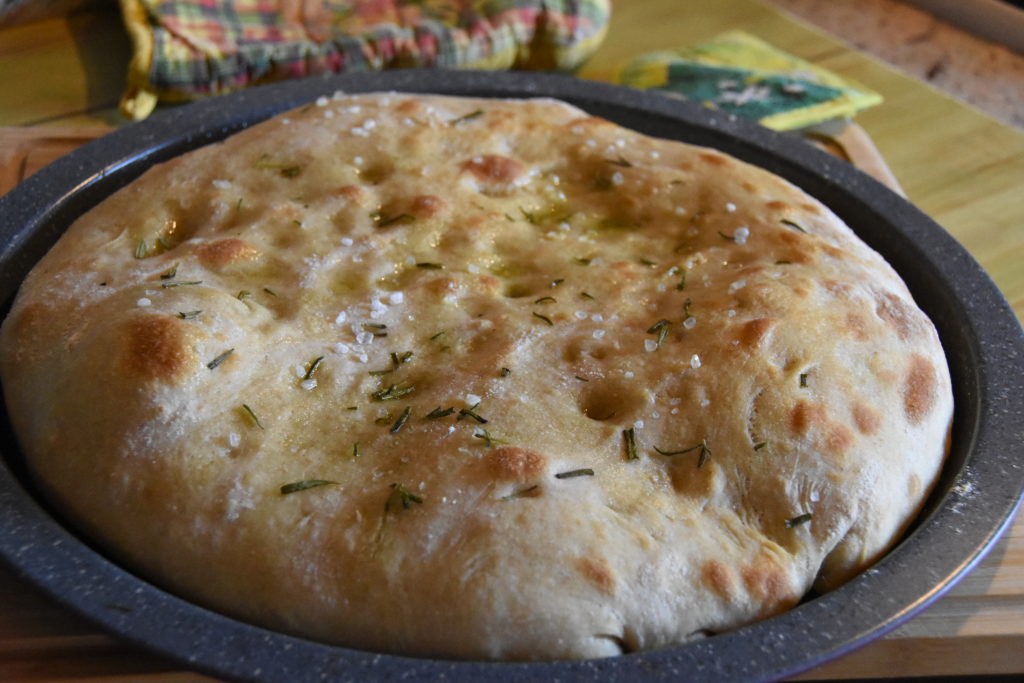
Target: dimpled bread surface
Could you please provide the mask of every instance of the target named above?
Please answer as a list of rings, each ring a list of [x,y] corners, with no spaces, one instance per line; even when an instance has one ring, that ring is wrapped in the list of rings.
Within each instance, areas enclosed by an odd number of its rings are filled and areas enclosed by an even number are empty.
[[[893,270],[822,204],[776,176],[709,149],[647,137],[553,100],[508,101],[381,93],[348,96],[339,92],[153,168],[80,218],[27,278],[2,329],[2,376],[9,412],[29,468],[48,498],[90,538],[124,565],[185,598],[269,628],[366,650],[435,657],[526,660],[605,656],[677,644],[774,615],[795,605],[809,590],[835,588],[879,558],[911,523],[942,467],[953,408],[947,365],[936,332]]]

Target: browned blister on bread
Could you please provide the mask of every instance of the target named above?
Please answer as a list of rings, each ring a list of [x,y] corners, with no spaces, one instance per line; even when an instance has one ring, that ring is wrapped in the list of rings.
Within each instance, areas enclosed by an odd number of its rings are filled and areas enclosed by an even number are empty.
[[[812,588],[835,588],[879,558],[910,524],[941,469],[953,407],[948,369],[937,335],[894,271],[824,206],[782,179],[713,150],[646,137],[558,102],[449,99],[391,93],[325,98],[154,168],[79,219],[28,277],[2,329],[2,376],[10,415],[32,474],[66,516],[126,565],[186,598],[275,629],[380,652],[492,659],[591,657],[672,645],[773,615],[794,605]]]

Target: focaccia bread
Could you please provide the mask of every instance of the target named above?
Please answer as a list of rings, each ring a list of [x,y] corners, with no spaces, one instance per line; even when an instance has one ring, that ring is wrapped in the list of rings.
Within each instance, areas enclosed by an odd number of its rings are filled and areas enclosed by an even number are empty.
[[[374,651],[441,657],[540,659],[603,656],[679,643],[764,618],[793,606],[812,588],[832,589],[874,562],[909,525],[941,469],[953,410],[948,369],[936,332],[893,270],[822,204],[776,176],[709,149],[646,137],[558,102],[478,100],[391,94],[327,97],[152,169],[78,220],[28,277],[2,330],[2,376],[8,408],[29,467],[50,499],[91,538],[132,569],[191,600],[271,628]]]

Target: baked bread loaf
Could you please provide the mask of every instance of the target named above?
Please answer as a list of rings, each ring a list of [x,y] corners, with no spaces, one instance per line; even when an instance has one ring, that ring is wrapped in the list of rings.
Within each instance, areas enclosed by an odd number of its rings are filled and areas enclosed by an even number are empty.
[[[356,648],[437,657],[528,660],[603,656],[679,643],[773,615],[796,604],[811,588],[832,589],[877,560],[913,520],[942,466],[953,409],[948,368],[936,333],[893,270],[822,204],[778,177],[715,151],[643,136],[559,102],[444,98],[390,93],[327,97],[153,168],[79,219],[27,278],[2,329],[2,377],[10,416],[31,471],[52,501],[101,546],[126,565],[186,598],[260,625]]]

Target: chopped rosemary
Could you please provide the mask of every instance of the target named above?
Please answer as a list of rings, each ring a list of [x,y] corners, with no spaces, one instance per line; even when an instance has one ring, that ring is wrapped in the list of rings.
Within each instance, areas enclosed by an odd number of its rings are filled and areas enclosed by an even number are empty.
[[[532,497],[532,494],[540,488],[539,484],[534,484],[534,485],[515,491],[501,498],[502,501],[507,501],[525,497]]]
[[[514,222],[517,220],[509,214],[507,213],[503,213],[504,217],[510,222]]]
[[[657,263],[649,259],[643,257],[638,259],[641,264],[646,266],[653,267],[657,265]]]
[[[234,349],[232,348],[225,351],[216,357],[211,361],[207,365],[208,369],[212,370],[219,366],[226,358],[232,354]]]
[[[619,155],[617,159],[605,159],[606,162],[610,164],[626,168],[632,167],[634,165]]]
[[[287,178],[293,178],[299,175],[302,171],[302,167],[297,165],[285,167],[280,169],[280,174]]]
[[[407,406],[392,426],[390,430],[391,435],[397,432],[406,424],[410,417],[412,412],[411,407]]]
[[[134,255],[135,259],[141,259],[146,257],[148,250],[145,240],[141,239],[138,243],[135,250]]]
[[[171,282],[165,282],[161,284],[161,287],[165,289],[174,288],[183,286],[187,286],[200,285],[204,281],[175,281]]]
[[[242,404],[243,409],[257,426],[261,429],[265,429],[264,428],[258,417],[250,406],[246,404]]]
[[[429,340],[431,341],[435,341],[440,338],[440,337],[446,333],[446,330],[441,330],[443,331],[438,332],[430,337]]]
[[[768,441],[766,440],[755,444],[753,448],[753,450],[758,451],[768,446]]]
[[[243,300],[248,297],[252,296],[251,292],[247,290],[242,290],[235,296],[239,300]]]
[[[635,427],[630,428],[622,431],[622,433],[625,449],[626,460],[635,460],[639,458],[639,456],[636,442]]]
[[[554,474],[555,478],[560,479],[565,479],[583,476],[594,476],[594,470],[590,468],[582,468],[568,471]]]
[[[428,419],[432,420],[441,418],[455,413],[455,407],[450,407],[442,409],[441,407],[437,407],[426,415],[424,419]]]
[[[578,375],[574,375],[574,378],[582,382],[589,382],[590,380],[584,377],[582,377]]]
[[[264,287],[263,290],[266,293],[272,296],[276,297],[277,295],[275,292],[268,287]]]
[[[455,119],[449,121],[448,125],[453,126],[475,119],[483,115],[484,111],[482,109],[478,109]]]
[[[186,320],[195,318],[202,313],[202,310],[193,310],[195,311],[179,312],[178,315],[180,318]]]
[[[422,504],[423,501],[421,497],[411,492],[399,483],[392,483],[390,487],[392,491],[385,505],[385,513],[400,506],[404,509],[408,509],[413,504]]]
[[[792,261],[788,260],[777,260],[774,265],[788,265],[792,264]]]
[[[728,241],[736,242],[735,241],[735,237],[727,235],[721,231],[717,231],[718,235],[724,239]]]
[[[394,368],[387,368],[389,369],[367,371],[370,376],[381,376],[389,374],[394,372]]]
[[[802,389],[808,387],[808,373],[801,373],[799,376],[799,385]]]
[[[664,450],[654,445],[654,450],[658,453],[664,456],[673,456],[688,453],[695,450],[700,449],[697,466],[699,468],[705,464],[707,460],[712,454],[706,443],[706,439],[703,438],[701,442],[693,446],[679,450],[672,451]]]
[[[419,262],[415,264],[418,268],[431,269],[443,269],[444,265],[439,263],[429,262]]]
[[[375,399],[381,401],[396,400],[416,390],[413,386],[407,386],[391,384],[387,388],[372,393],[371,396]]]
[[[410,214],[404,213],[386,218],[380,218],[378,224],[379,227],[386,227],[398,223],[408,223],[416,221],[416,217]]]
[[[489,449],[493,447],[493,441],[489,433],[486,429],[481,429],[481,431],[473,434],[473,438],[478,438],[484,440],[486,449]]]
[[[563,281],[564,283],[565,278],[558,278],[553,280],[552,280],[550,284],[550,288],[554,288],[561,284]]]
[[[535,304],[548,303],[556,303],[556,299],[550,296],[545,296],[538,299],[534,302]]]
[[[549,318],[536,312],[533,312],[532,315],[537,318],[538,318],[550,326],[552,326],[555,324]]]
[[[792,220],[786,219],[781,219],[781,223],[798,231],[803,233],[807,233],[808,231],[800,225]]]
[[[647,334],[657,334],[657,346],[660,347],[669,333],[672,323],[666,319],[661,319],[653,325],[647,330]]]
[[[311,379],[323,360],[325,356],[320,356],[310,362],[310,363],[303,378],[305,380]]]
[[[386,332],[383,331],[387,329],[387,325],[376,323],[363,323],[362,328],[364,331],[369,332],[375,337],[384,337],[388,336]]]
[[[525,219],[531,224],[536,224],[537,222],[536,215],[527,211],[523,208],[519,206],[519,209]]]
[[[506,367],[502,367],[499,373],[501,377],[505,377],[509,376],[512,372],[510,368]]]
[[[679,268],[680,276],[680,280],[678,284],[677,282],[676,289],[678,291],[682,291],[686,289],[687,271],[685,268]]]
[[[310,479],[287,484],[280,487],[280,494],[285,495],[309,489],[328,485],[337,484],[337,482],[319,479]]]
[[[155,239],[163,251],[167,251],[171,248],[169,244],[164,237],[159,236]]]
[[[168,270],[160,274],[159,277],[162,280],[167,280],[172,279],[176,276],[178,265],[177,263]]]
[[[458,420],[461,420],[465,417],[471,417],[479,423],[481,424],[485,424],[489,421],[475,412],[476,408],[480,405],[477,403],[468,408],[463,408],[459,410],[459,415]]]
[[[589,266],[593,260],[590,258],[576,257],[572,260],[579,265],[584,266]]]
[[[692,300],[689,298],[687,298],[684,303],[683,310],[684,320],[691,317],[691,312]]]
[[[801,525],[811,521],[812,517],[812,513],[805,513],[793,518],[786,520],[785,524],[786,528],[794,528]]]
[[[358,441],[353,444],[352,451],[352,458],[360,458],[360,444]]]
[[[395,352],[391,352],[390,357],[392,361],[394,368],[397,369],[401,365],[409,361],[412,357],[414,355],[412,351],[406,351],[406,352],[399,354]]]
[[[580,297],[585,298],[591,300],[596,300],[596,298],[592,295],[587,292],[583,291],[584,292],[580,292]]]

